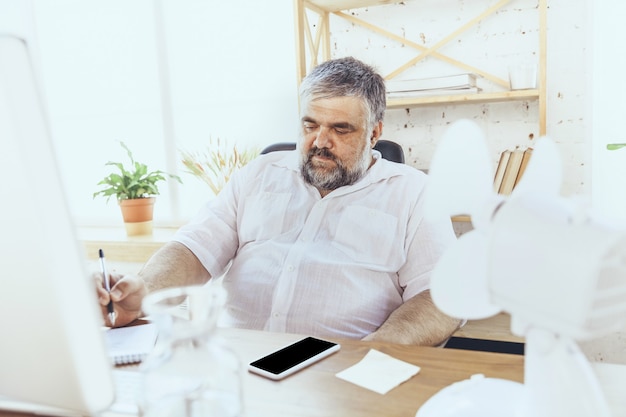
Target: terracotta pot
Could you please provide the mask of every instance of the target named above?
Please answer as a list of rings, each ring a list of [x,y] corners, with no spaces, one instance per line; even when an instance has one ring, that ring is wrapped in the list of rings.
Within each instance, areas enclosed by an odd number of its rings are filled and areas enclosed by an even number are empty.
[[[152,225],[154,205],[156,198],[154,197],[120,200],[119,202],[127,233],[128,236],[151,234],[153,229]]]

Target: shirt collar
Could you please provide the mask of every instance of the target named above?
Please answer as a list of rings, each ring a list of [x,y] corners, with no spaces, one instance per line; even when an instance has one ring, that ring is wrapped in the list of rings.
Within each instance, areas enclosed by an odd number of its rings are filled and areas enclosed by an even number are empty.
[[[367,187],[369,185],[395,176],[402,175],[402,171],[398,169],[396,164],[382,158],[382,154],[377,150],[373,149],[372,154],[375,161],[370,167],[363,178],[353,185],[336,190],[331,193],[332,195],[343,194]],[[283,167],[299,173],[300,169],[300,151],[297,149],[293,151],[286,152],[284,157],[274,161],[275,165]]]

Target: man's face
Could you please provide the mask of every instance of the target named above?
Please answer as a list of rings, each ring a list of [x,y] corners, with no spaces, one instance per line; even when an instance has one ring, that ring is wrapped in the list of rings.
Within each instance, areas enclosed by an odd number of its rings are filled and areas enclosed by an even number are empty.
[[[364,174],[371,163],[371,153],[370,148],[376,141],[382,129],[382,124],[377,125],[372,132],[367,127],[367,114],[361,99],[354,97],[338,97],[332,98],[316,99],[303,103],[301,122],[303,140],[300,147],[301,157],[301,170],[305,180],[313,185],[321,191],[331,191],[342,186],[351,184],[359,180]]]

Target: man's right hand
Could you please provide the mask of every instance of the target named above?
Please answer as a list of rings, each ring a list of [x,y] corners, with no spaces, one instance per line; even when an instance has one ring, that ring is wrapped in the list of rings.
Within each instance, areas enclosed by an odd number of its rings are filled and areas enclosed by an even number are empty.
[[[115,327],[125,326],[143,315],[141,308],[143,298],[147,293],[145,282],[139,277],[135,275],[123,275],[116,273],[110,273],[111,291],[109,294],[102,284],[102,275],[94,276],[97,281],[96,285],[98,298],[104,319],[106,325],[112,325],[109,321],[107,307],[109,300],[113,300],[114,309],[116,313]]]

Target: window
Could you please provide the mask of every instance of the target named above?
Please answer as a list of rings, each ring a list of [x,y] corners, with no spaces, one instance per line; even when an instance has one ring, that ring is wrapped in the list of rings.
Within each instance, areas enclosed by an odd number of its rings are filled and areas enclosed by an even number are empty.
[[[293,11],[291,0],[264,2],[252,0],[233,1],[165,0],[103,1],[66,0],[55,2],[33,0],[35,40],[39,51],[40,70],[51,127],[71,208],[78,224],[120,224],[121,218],[114,201],[92,198],[97,182],[110,172],[104,165],[109,160],[124,162],[128,159],[117,141],[124,141],[132,150],[136,159],[152,168],[180,174],[184,185],[160,185],[161,194],[155,207],[155,223],[184,223],[212,195],[209,187],[184,171],[178,150],[203,151],[211,138],[218,138],[236,146],[261,148],[269,143],[297,139],[297,107]]]

